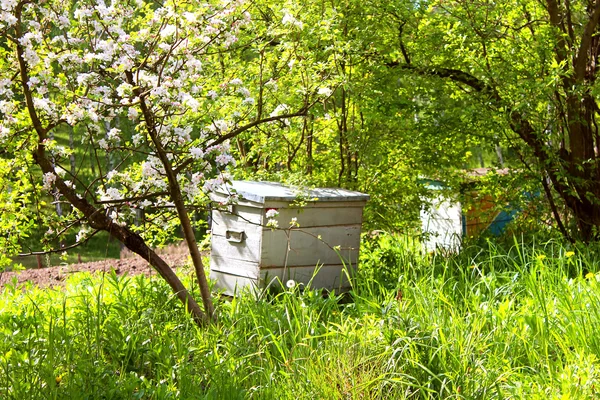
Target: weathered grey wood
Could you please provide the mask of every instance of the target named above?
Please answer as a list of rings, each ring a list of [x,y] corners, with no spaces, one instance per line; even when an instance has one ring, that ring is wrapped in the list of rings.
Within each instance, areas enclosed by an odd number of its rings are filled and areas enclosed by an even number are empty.
[[[303,208],[276,208],[279,213],[277,220],[280,228],[286,228],[290,226],[290,221],[295,217],[301,229],[314,227],[325,226],[350,225],[358,225],[362,224],[363,207],[350,203],[351,206],[343,203],[334,208],[323,207]]]
[[[261,259],[261,239],[262,229],[256,233],[251,232],[248,234],[244,233],[245,239],[239,243],[229,240],[224,236],[217,235],[213,234],[211,241],[211,254],[215,256],[239,260],[244,260],[258,263]]]
[[[273,268],[261,270],[260,277],[253,277],[243,276],[221,271],[211,270],[210,278],[216,280],[215,288],[227,294],[232,295],[238,292],[244,287],[250,287],[256,289],[260,289],[269,286],[277,286],[281,285],[286,286],[289,280],[293,280],[295,285],[301,285],[307,287],[330,290],[343,291],[349,290],[351,286],[349,278],[354,276],[355,272],[355,268],[347,268],[342,265],[325,265],[323,266],[310,266],[286,268]]]
[[[240,276],[246,277],[257,280],[259,279],[260,272],[259,263],[240,260],[217,256],[212,256],[210,266],[211,271],[217,271]]]
[[[263,204],[269,201],[279,201],[291,203],[301,198],[307,201],[327,202],[332,201],[338,202],[342,201],[346,202],[359,201],[365,202],[369,199],[369,195],[361,193],[338,188],[297,189],[288,187],[279,183],[271,182],[243,181],[233,181],[231,185],[226,185],[218,189],[217,193],[226,196],[236,193],[249,201]]]
[[[354,267],[349,268],[342,265],[320,265],[318,266],[302,266],[283,268],[275,268],[261,269],[260,275],[262,287],[267,285],[275,279],[285,285],[288,280],[292,280],[297,284],[310,285],[311,288],[315,288],[331,290],[342,290],[351,288],[348,276],[353,277],[356,271]]]
[[[226,211],[214,212],[213,214],[211,230],[214,234],[218,234],[224,236],[227,229],[248,229],[252,228],[259,231],[264,224],[263,220],[265,212],[262,208],[256,208],[236,206],[233,211],[233,213]]]
[[[224,272],[211,270],[210,277],[211,279],[216,281],[215,288],[223,292],[228,295],[234,295],[247,288],[258,290],[259,288],[259,280],[236,275],[229,274]]]
[[[230,210],[217,210],[213,212],[211,263],[211,277],[217,280],[217,287],[231,295],[235,293],[236,287],[247,286],[263,288],[269,285],[273,279],[285,283],[289,278],[305,285],[310,282],[313,288],[348,290],[348,274],[354,273],[358,259],[363,208],[368,198],[365,194],[338,189],[315,189],[305,194],[306,203],[300,208],[295,202],[297,193],[292,189],[274,183],[234,181],[233,185],[211,195],[214,201],[224,202],[228,191],[234,186],[242,197]],[[267,222],[266,214],[269,209],[277,209],[279,230],[264,226]],[[290,223],[294,217],[299,227],[290,228]]]
[[[327,264],[355,263],[359,252],[361,225],[351,225],[349,226],[331,226],[300,229],[289,232],[278,230],[265,230],[263,234],[261,254],[261,267],[278,266],[283,266]],[[334,250],[335,246],[339,246],[339,250]]]

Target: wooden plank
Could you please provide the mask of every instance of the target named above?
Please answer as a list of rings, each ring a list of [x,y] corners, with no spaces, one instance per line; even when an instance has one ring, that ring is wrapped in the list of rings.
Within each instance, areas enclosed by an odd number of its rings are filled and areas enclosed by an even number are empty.
[[[354,201],[350,202],[342,201],[309,201],[304,204],[300,209],[327,208],[349,208],[347,207],[356,208],[362,208],[366,205],[366,201]],[[270,201],[261,206],[266,209],[271,208],[285,208],[298,209],[299,207],[293,203],[289,203],[280,201]]]
[[[356,270],[353,267],[346,270],[343,265],[321,265],[315,268],[314,266],[303,266],[284,268],[278,268],[262,269],[260,273],[261,281],[261,286],[272,285],[278,285],[280,281],[284,286],[290,278],[298,284],[308,285],[310,281],[310,287],[314,289],[322,289],[333,290],[348,289],[350,285],[347,275],[354,276]]]
[[[258,278],[250,278],[226,273],[218,271],[211,271],[210,276],[211,279],[216,281],[215,285],[215,289],[222,291],[227,295],[235,295],[245,288],[259,289],[259,282]]]
[[[253,279],[258,279],[259,275],[259,263],[233,259],[212,255],[210,262],[210,271],[216,271],[246,277]]]
[[[244,232],[245,237],[243,241],[239,243],[234,241],[230,241],[224,236],[217,235],[213,234],[211,241],[211,255],[233,259],[258,263],[261,258],[261,239],[260,235],[262,232],[252,234],[251,231],[249,236]]]
[[[334,208],[316,207],[314,208],[284,208],[278,209],[279,214],[276,219],[280,228],[286,228],[290,226],[290,221],[295,217],[301,229],[315,227],[326,226],[349,225],[358,225],[362,224],[363,207],[340,207]]]
[[[282,229],[288,227],[292,218],[296,218],[301,228],[320,226],[349,225],[362,223],[363,208],[359,207],[339,205],[339,207],[287,208],[274,208],[280,213],[276,219]],[[263,209],[257,209],[246,207],[235,207],[233,213],[234,214],[223,211],[214,211],[212,232],[223,235],[226,229],[249,229],[248,227],[260,225],[264,227],[267,221],[264,216],[269,208]]]
[[[270,267],[297,266],[323,264],[341,264],[340,256],[347,263],[355,264],[357,262],[361,227],[360,225],[348,225],[346,226],[303,228],[289,232],[278,230],[267,230],[263,231],[261,267]],[[332,248],[335,246],[341,246],[337,252]],[[289,240],[286,234],[289,233]]]
[[[225,237],[225,231],[229,229],[242,229],[249,230],[253,229],[258,231],[262,228],[263,220],[264,210],[255,208],[245,207],[235,207],[233,213],[229,213],[224,211],[214,211],[212,214],[212,223],[211,230],[213,234],[218,234]]]
[[[317,198],[324,202],[331,201],[366,201],[370,196],[363,193],[337,188],[296,188],[286,186],[280,183],[272,182],[244,181],[234,180],[230,184],[222,186],[216,190],[216,194],[220,192],[222,196],[227,196],[235,192],[241,197],[253,202],[264,203],[272,201],[294,202],[298,197],[313,198]]]
[[[263,210],[259,209],[245,208],[237,208],[238,215],[228,214],[221,212],[215,212],[212,228],[211,249],[211,255],[232,259],[259,263],[260,259],[260,255],[263,228],[260,224],[263,217]]]
[[[215,288],[227,295],[234,295],[247,288],[255,290],[260,290],[270,287],[278,287],[280,284],[285,286],[289,279],[293,279],[295,283],[306,287],[310,284],[310,289],[321,289],[343,291],[350,289],[350,282],[347,275],[353,276],[355,270],[351,269],[347,274],[344,270],[343,265],[324,265],[315,269],[315,267],[298,267],[283,269],[284,268],[266,270],[261,272],[260,278],[254,278],[218,271],[211,271],[210,278],[215,281]]]

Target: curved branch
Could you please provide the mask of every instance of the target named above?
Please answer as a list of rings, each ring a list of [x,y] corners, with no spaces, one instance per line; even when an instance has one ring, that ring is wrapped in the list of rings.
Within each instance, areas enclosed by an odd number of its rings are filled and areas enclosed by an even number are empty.
[[[84,244],[91,239],[95,235],[100,232],[100,230],[96,230],[83,240],[75,243],[71,245],[63,247],[59,249],[53,249],[45,251],[39,251],[27,253],[22,253],[18,254],[19,257],[34,256],[40,255],[44,255],[56,253],[60,253],[77,247]]]
[[[538,136],[532,124],[519,112],[513,109],[508,102],[503,99],[496,89],[484,81],[471,74],[457,69],[437,67],[419,67],[403,64],[396,62],[386,64],[390,67],[394,67],[413,72],[419,75],[426,76],[430,76],[442,78],[466,85],[473,89],[478,93],[485,96],[495,109],[502,112],[507,115],[510,128],[532,149],[535,156],[540,161],[547,173],[554,187],[567,203],[573,206],[579,201],[576,197],[569,193],[568,183],[563,182],[558,176],[556,172],[556,163],[552,158],[556,155],[551,154],[545,144]]]
[[[285,119],[301,116],[305,116],[309,107],[305,106],[299,111],[291,114],[287,114],[275,116],[270,117],[256,120],[249,123],[245,125],[235,129],[228,133],[216,139],[206,147],[211,147],[222,143],[227,140],[232,138],[258,125],[269,122]]]

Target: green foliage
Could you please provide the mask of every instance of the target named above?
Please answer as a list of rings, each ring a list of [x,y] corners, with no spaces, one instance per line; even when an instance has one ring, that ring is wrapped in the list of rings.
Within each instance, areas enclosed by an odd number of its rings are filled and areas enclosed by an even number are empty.
[[[334,295],[323,297],[316,291],[294,287],[262,301],[247,291],[237,298],[219,301],[219,323],[198,329],[163,282],[141,276],[132,277],[73,275],[63,290],[7,287],[0,295],[0,397],[9,399],[34,398],[210,398],[262,398],[270,399],[359,398],[417,399],[438,398],[592,398],[598,396],[600,343],[595,333],[600,327],[600,279],[597,273],[597,249],[570,247],[557,242],[472,247],[455,256],[421,255],[415,242],[382,233],[363,245],[360,270],[349,297]]]

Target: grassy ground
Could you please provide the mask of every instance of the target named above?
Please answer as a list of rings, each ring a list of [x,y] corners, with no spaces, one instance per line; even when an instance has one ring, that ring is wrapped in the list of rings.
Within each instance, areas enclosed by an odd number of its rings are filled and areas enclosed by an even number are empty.
[[[537,398],[541,399],[598,398],[600,390],[600,279],[596,273],[598,257],[592,249],[567,247],[553,242],[542,245],[516,244],[505,249],[490,245],[470,248],[451,259],[418,254],[407,242],[385,235],[363,244],[361,269],[348,302],[335,295],[326,299],[314,291],[295,288],[259,301],[249,293],[230,301],[218,300],[219,322],[205,329],[194,326],[162,281],[141,277],[91,276],[75,275],[64,290],[7,289],[0,295],[0,398],[104,398],[318,399]]]

